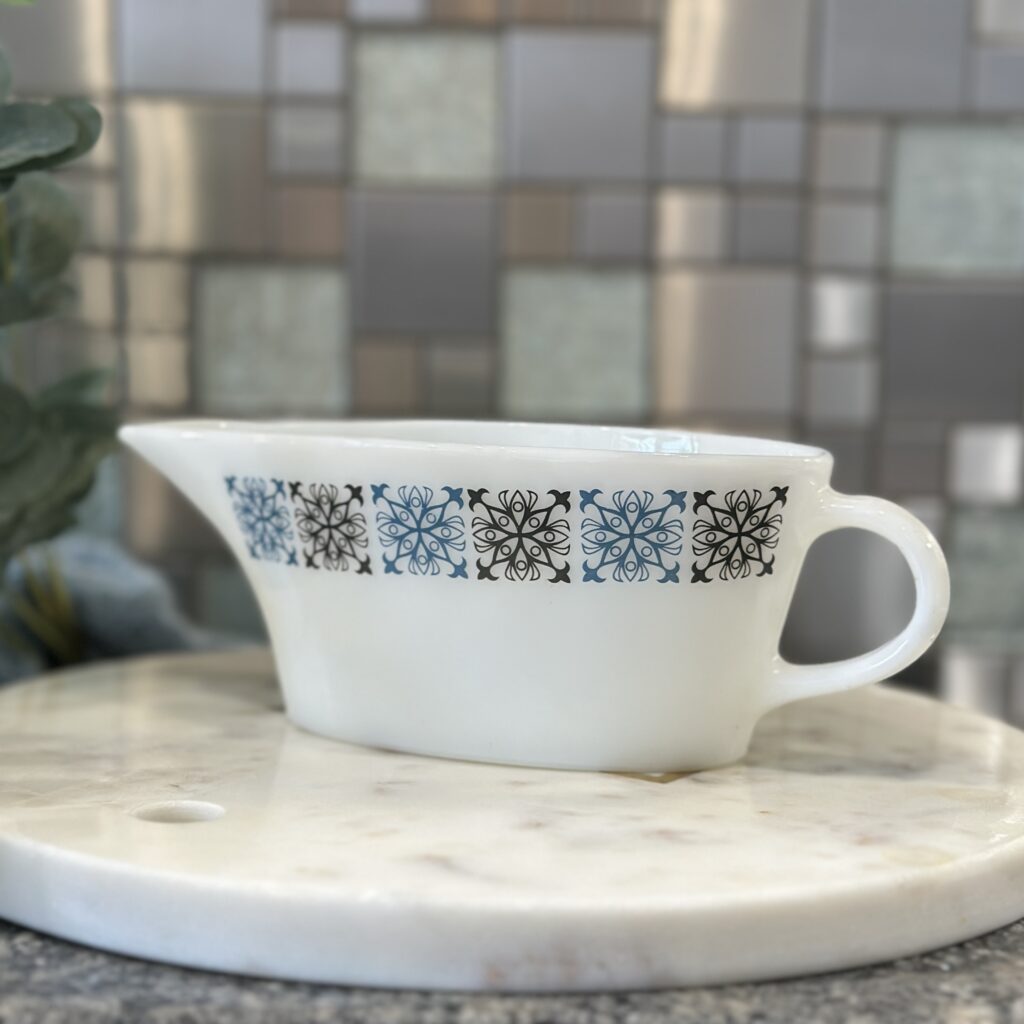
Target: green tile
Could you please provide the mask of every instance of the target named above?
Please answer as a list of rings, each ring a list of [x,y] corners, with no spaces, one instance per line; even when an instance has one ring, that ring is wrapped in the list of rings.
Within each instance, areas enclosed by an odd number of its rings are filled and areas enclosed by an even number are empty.
[[[904,271],[956,274],[1019,273],[1024,267],[1024,130],[1019,128],[952,126],[941,127],[909,126],[900,131],[897,144],[891,236],[892,265]]]
[[[284,268],[251,265],[207,267],[199,277],[197,358],[199,399],[202,410],[213,414],[338,413],[346,409],[348,396],[348,297],[346,276],[338,270],[315,267]]]
[[[368,181],[449,181],[456,182],[489,180],[494,177],[497,157],[497,42],[494,38],[456,33],[416,34],[388,32],[362,34],[356,45],[355,67],[356,85],[355,147],[357,176]]]
[[[529,417],[627,419],[643,416],[648,406],[647,361],[648,281],[640,271],[592,272],[577,270],[517,270],[505,275],[504,294],[502,410],[505,415]]]

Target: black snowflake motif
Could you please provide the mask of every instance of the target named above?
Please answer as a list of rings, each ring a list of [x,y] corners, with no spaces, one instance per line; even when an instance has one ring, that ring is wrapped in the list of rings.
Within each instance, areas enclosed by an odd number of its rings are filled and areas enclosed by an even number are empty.
[[[344,494],[334,485],[291,482],[289,486],[297,530],[303,543],[303,553],[306,567],[334,571],[346,571],[354,567],[357,574],[371,574],[370,559],[365,553],[368,543],[366,516],[359,509],[363,504],[362,487],[346,485]]]
[[[494,498],[489,498],[487,488],[468,489],[470,510],[477,513],[472,520],[472,533],[477,553],[481,556],[476,562],[478,579],[497,580],[501,574],[509,581],[534,581],[545,578],[552,583],[569,582],[569,565],[565,558],[570,552],[569,523],[565,514],[570,510],[569,491],[550,490],[544,499],[531,490],[503,490]]]
[[[769,553],[777,547],[783,517],[781,511],[787,500],[788,487],[773,487],[767,499],[759,489],[729,491],[718,504],[713,503],[714,491],[695,492],[694,510],[698,515],[692,532],[695,560],[692,565],[692,582],[710,583],[714,575],[721,580],[747,578],[757,568],[757,576],[771,575],[776,557]]]

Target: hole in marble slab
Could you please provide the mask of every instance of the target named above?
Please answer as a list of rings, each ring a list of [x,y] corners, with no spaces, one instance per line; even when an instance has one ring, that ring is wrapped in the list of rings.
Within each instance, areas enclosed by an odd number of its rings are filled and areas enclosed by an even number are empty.
[[[190,800],[170,800],[143,805],[131,812],[135,817],[145,821],[160,823],[188,823],[212,821],[221,818],[227,812],[224,807],[213,802]]]

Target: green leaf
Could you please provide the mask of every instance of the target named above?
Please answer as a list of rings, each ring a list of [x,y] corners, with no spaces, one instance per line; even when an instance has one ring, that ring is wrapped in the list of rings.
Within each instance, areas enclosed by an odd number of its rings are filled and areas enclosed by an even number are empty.
[[[9,62],[4,51],[0,48],[0,102],[6,102],[9,96],[11,87],[11,74]]]
[[[74,374],[38,393],[35,398],[35,406],[40,409],[48,409],[74,403],[99,399],[113,376],[112,370],[106,367],[87,369]]]
[[[46,174],[32,173],[19,178],[12,187],[0,200],[5,205],[13,279],[31,288],[61,274],[69,264],[79,240],[81,225],[80,215],[72,199]],[[52,301],[48,291],[46,295],[33,295],[34,302]]]
[[[75,295],[74,289],[63,281],[50,281],[31,286],[18,281],[13,281],[5,285],[0,285],[0,328],[15,324],[62,314],[72,306]]]
[[[0,466],[10,463],[21,455],[33,440],[35,426],[33,409],[27,397],[18,389],[0,381]]]
[[[90,103],[83,99],[57,99],[51,104],[72,120],[76,128],[76,136],[73,144],[69,147],[49,155],[27,160],[3,172],[12,176],[19,175],[27,172],[51,169],[75,159],[83,155],[93,148],[101,133],[103,124],[100,112]]]
[[[35,158],[50,156],[68,150],[75,145],[79,132],[78,124],[73,116],[56,104],[47,105],[24,102],[18,102],[0,106],[0,170],[8,176],[18,165]]]

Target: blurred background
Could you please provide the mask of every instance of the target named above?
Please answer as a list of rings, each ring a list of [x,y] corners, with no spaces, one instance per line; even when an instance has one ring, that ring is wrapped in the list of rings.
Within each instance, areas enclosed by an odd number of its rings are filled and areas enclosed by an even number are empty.
[[[690,426],[803,440],[834,451],[838,489],[886,495],[920,515],[943,540],[954,574],[952,617],[937,649],[907,674],[910,682],[1024,723],[1024,432],[1024,0],[38,0],[35,6],[0,10],[0,34],[20,96],[87,95],[105,114],[104,136],[89,157],[58,176],[85,214],[86,242],[74,265],[78,299],[73,315],[19,328],[10,357],[25,382],[39,386],[79,366],[110,364],[123,417],[310,415],[493,417]],[[151,470],[122,454],[108,459],[82,512],[84,530],[116,540],[167,575],[186,613],[212,630],[257,637],[262,628],[246,584],[214,532]],[[908,619],[913,590],[902,560],[883,542],[845,531],[818,542],[806,566],[784,642],[787,655],[807,661],[854,654],[894,633]]]

